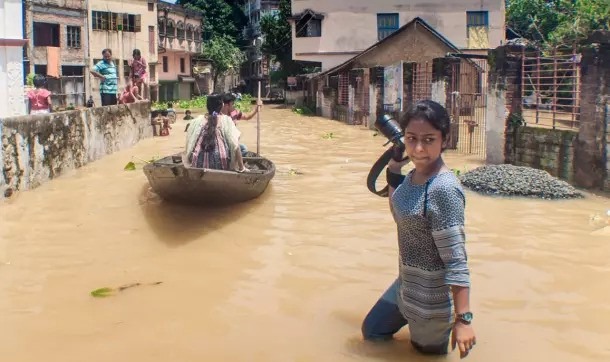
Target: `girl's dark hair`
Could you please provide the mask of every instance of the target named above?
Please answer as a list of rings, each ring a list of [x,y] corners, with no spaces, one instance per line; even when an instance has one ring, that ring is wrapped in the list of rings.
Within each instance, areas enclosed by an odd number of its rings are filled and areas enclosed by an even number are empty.
[[[226,104],[230,103],[231,102],[235,102],[236,98],[234,94],[230,93],[225,93],[222,97],[223,103]]]
[[[36,88],[40,88],[45,86],[47,82],[46,78],[45,76],[40,74],[36,74],[33,79],[33,83]]]
[[[433,127],[441,132],[443,139],[447,139],[450,131],[450,118],[446,108],[434,101],[430,100],[423,100],[417,102],[411,106],[400,120],[400,125],[403,131],[405,130],[410,122],[415,119],[423,120],[431,124]]]
[[[207,102],[208,120],[204,128],[204,133],[202,141],[204,150],[208,151],[213,150],[216,136],[216,130],[218,123],[218,119],[219,115],[213,113],[218,113],[222,110],[223,103],[222,99],[220,95],[211,95],[207,97]]]
[[[141,56],[141,51],[138,49],[134,49],[132,55],[133,56]]]
[[[107,51],[111,56],[112,54],[112,50],[108,48],[102,50],[102,55],[104,55]]]

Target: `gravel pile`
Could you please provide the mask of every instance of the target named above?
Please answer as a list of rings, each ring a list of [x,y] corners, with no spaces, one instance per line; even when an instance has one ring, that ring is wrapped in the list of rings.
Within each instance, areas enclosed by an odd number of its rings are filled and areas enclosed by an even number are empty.
[[[503,164],[505,165],[490,165],[482,166],[461,175],[460,179],[463,185],[477,192],[490,195],[509,196],[521,196],[545,199],[564,199],[581,198],[585,196],[566,182],[555,178],[545,171],[535,169],[527,167],[523,167]]]

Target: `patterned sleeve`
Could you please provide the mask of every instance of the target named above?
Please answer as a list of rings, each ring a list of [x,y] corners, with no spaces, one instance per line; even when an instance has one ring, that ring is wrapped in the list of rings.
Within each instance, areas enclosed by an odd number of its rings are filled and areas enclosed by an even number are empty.
[[[470,287],[470,275],[467,260],[467,254],[465,246],[464,215],[465,209],[465,197],[461,189],[458,185],[451,182],[445,182],[436,187],[429,195],[429,213],[432,229],[432,233],[437,249],[446,269],[446,283],[449,285],[455,285],[465,287]]]

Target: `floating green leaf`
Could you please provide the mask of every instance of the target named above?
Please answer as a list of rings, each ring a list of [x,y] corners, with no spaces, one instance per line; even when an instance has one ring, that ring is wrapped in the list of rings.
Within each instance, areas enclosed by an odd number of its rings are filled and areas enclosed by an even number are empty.
[[[93,297],[102,298],[111,296],[115,294],[116,290],[112,288],[104,287],[105,288],[100,288],[95,290],[91,292],[91,294]]]
[[[326,133],[323,137],[325,139],[333,139],[334,137],[334,136],[333,132],[328,132],[330,133]]]
[[[125,171],[131,171],[136,170],[136,166],[134,162],[131,161],[127,163],[124,168]]]
[[[296,169],[290,169],[289,172],[290,175],[302,175],[303,173]]]

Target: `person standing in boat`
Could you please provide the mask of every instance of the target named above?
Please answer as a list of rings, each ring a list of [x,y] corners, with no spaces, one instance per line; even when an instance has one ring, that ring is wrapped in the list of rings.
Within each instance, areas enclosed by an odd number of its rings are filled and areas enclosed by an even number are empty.
[[[363,337],[368,340],[388,340],[404,326],[409,325],[412,345],[419,351],[426,354],[447,354],[451,336],[452,347],[459,346],[461,358],[465,358],[476,343],[469,300],[470,276],[465,245],[464,219],[465,197],[459,180],[445,164],[441,155],[447,144],[450,127],[450,119],[445,108],[434,101],[419,101],[401,119],[400,125],[405,136],[406,153],[415,167],[404,177],[400,169],[409,161],[397,162],[393,160],[388,164],[387,179],[389,186],[390,208],[397,226],[399,254],[399,276],[384,293],[367,315],[362,326]]]
[[[240,172],[248,171],[244,164],[239,145],[240,132],[239,131],[230,117],[221,113],[223,103],[220,95],[211,95],[207,97],[207,117],[200,116],[191,121],[191,123],[187,130],[187,138],[185,154],[186,158],[184,163],[186,167],[215,169],[222,170],[234,170]]]

